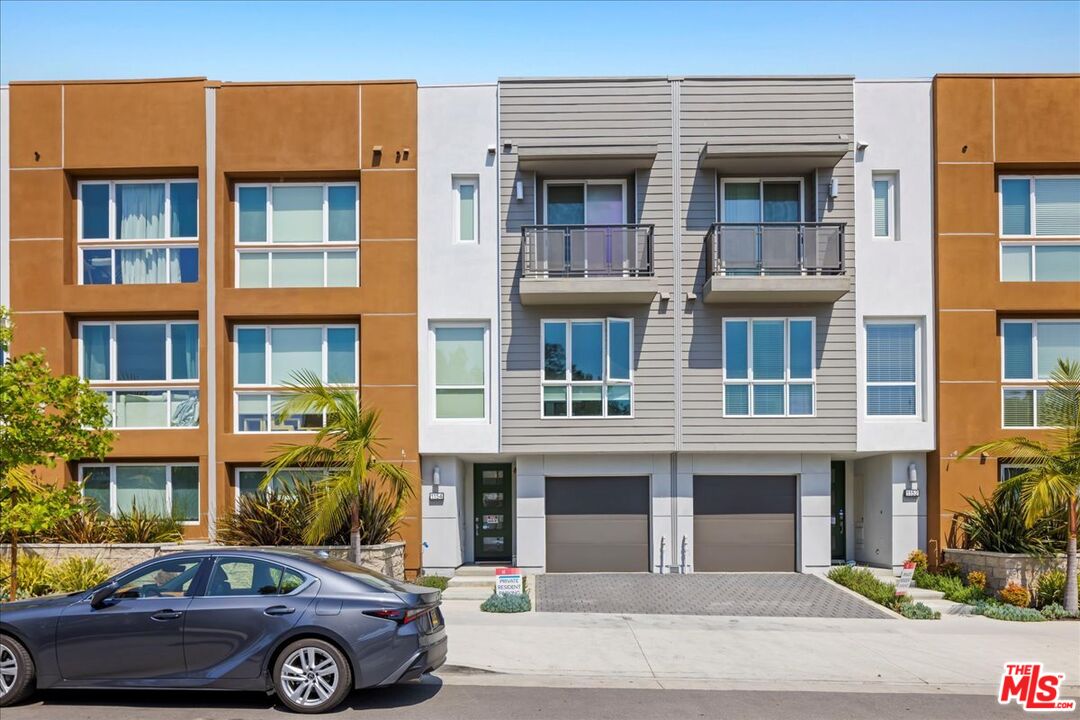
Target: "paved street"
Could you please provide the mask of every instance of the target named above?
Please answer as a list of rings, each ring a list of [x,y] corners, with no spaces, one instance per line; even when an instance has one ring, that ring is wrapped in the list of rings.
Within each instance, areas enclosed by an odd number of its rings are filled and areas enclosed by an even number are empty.
[[[876,609],[873,605],[812,574],[788,573],[698,573],[685,575],[576,573],[539,575],[536,579],[536,610],[542,612],[607,613],[787,617],[864,618],[888,619],[889,615]]]
[[[923,720],[966,718],[1017,718],[1025,715],[1017,706],[1002,707],[989,695],[909,695],[857,693],[619,689],[467,686],[444,684],[432,679],[425,683],[354,693],[341,711],[329,717],[371,720],[477,720],[514,718],[524,720],[614,720],[708,718],[747,720],[827,718],[833,720],[916,718]],[[3,720],[253,720],[271,717],[294,717],[264,695],[246,693],[55,691],[32,704],[3,710]]]

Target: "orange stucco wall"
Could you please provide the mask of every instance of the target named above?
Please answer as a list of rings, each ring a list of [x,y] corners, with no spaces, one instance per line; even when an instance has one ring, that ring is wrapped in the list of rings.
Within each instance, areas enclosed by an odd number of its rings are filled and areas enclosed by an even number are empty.
[[[970,445],[1020,433],[1039,438],[1045,432],[1008,430],[1001,427],[1001,369],[1000,321],[1005,318],[1080,317],[1080,283],[1004,283],[999,280],[999,210],[998,179],[1001,174],[1079,172],[1080,163],[1080,76],[1031,77],[939,76],[934,80],[935,145],[936,280],[938,315],[938,445],[930,464],[928,508],[928,537],[940,549],[947,538],[954,511],[967,507],[963,497],[990,492],[999,480],[997,458],[957,460],[956,455]]]

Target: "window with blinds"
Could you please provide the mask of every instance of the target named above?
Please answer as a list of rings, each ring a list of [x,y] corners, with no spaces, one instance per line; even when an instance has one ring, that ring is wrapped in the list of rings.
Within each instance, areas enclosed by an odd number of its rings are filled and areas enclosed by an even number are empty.
[[[439,325],[433,328],[435,364],[435,418],[439,420],[482,420],[486,418],[486,357],[485,346],[486,326]]]
[[[896,173],[873,173],[873,234],[876,239],[895,239],[895,199]]]
[[[1001,236],[1080,237],[1080,176],[1031,176],[1023,177],[1010,176],[1000,178],[1001,213]]]
[[[815,406],[815,321],[811,318],[761,318],[757,319],[729,319],[724,321],[724,416],[813,416]]]
[[[1042,404],[1046,389],[1046,384],[1060,359],[1080,363],[1080,320],[1006,320],[1001,325],[1002,347],[1002,426],[1008,428],[1036,428],[1049,426]]]
[[[866,412],[869,417],[913,417],[918,415],[920,410],[918,387],[919,364],[918,359],[919,350],[918,325],[913,321],[881,321],[866,324]]]
[[[1041,241],[1037,243],[1018,243],[1010,241],[1001,243],[1001,281],[1009,282],[1080,282],[1080,244],[1057,241]]]

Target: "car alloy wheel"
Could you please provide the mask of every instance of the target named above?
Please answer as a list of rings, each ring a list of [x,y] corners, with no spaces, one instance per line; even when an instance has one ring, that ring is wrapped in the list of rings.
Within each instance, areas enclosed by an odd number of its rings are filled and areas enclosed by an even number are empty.
[[[328,642],[314,638],[297,640],[283,649],[274,666],[274,676],[275,688],[280,699],[290,710],[302,713],[318,713],[331,710],[342,702],[352,689],[352,676],[348,661],[338,648]]]
[[[33,660],[24,647],[17,641],[4,634],[0,639],[0,707],[5,707],[18,702],[30,694],[34,688],[33,678],[35,674]]]
[[[15,685],[18,679],[18,664],[15,655],[9,647],[5,644],[0,644],[0,697],[7,695]]]

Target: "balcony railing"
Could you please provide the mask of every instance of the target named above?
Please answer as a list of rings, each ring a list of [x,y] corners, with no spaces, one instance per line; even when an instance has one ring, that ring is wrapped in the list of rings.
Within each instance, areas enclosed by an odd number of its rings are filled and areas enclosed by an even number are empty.
[[[539,225],[522,227],[523,276],[527,278],[648,277],[653,276],[653,225]]]
[[[717,223],[712,225],[706,237],[711,265],[711,275],[724,276],[843,275],[845,271],[844,258],[844,223]]]

